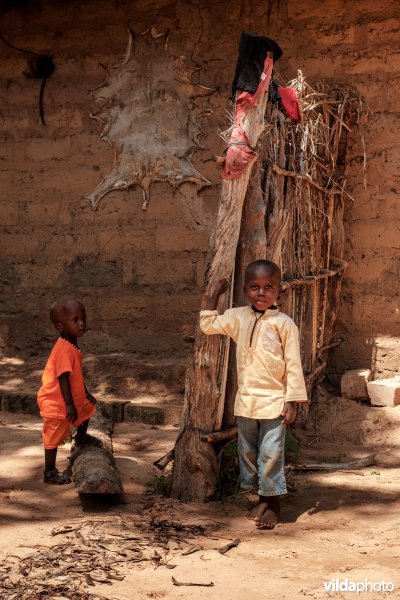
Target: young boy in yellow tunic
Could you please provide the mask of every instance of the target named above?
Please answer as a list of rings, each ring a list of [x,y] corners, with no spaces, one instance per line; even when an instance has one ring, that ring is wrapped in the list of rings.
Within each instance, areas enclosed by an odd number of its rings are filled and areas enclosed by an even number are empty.
[[[87,433],[89,419],[95,412],[95,399],[88,391],[84,383],[82,371],[82,353],[77,344],[77,339],[83,336],[86,330],[86,315],[84,306],[76,300],[67,299],[55,302],[50,309],[50,317],[53,324],[60,336],[53,348],[45,367],[42,378],[42,385],[38,393],[38,401],[40,413],[43,418],[43,440],[45,451],[44,483],[60,485],[70,483],[72,479],[65,473],[59,472],[56,468],[57,448],[69,437],[71,424],[77,429],[75,440],[76,446],[89,445],[102,446],[101,441]]]
[[[200,328],[206,335],[221,334],[230,336],[236,343],[238,389],[234,409],[238,425],[238,445],[241,485],[245,489],[258,489],[259,503],[251,515],[258,528],[272,529],[280,519],[280,495],[287,493],[284,471],[284,449],[285,427],[296,419],[298,402],[307,402],[307,397],[301,361],[297,327],[291,318],[279,311],[275,304],[280,290],[281,273],[279,267],[271,261],[259,260],[248,265],[245,272],[245,292],[250,306],[229,309],[221,315],[216,310],[219,298],[228,288],[228,280],[222,279],[208,298],[205,309],[200,314]]]

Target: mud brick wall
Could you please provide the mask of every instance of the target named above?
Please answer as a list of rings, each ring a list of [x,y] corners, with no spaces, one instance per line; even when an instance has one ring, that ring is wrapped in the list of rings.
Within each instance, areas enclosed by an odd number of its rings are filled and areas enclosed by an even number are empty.
[[[182,0],[55,2],[42,0],[8,12],[0,20],[0,31],[14,45],[53,55],[56,69],[45,90],[46,128],[39,123],[37,102],[39,82],[22,77],[27,57],[0,45],[0,111],[1,115],[0,184],[0,273],[2,288],[0,300],[0,344],[5,354],[46,352],[54,335],[48,323],[48,307],[59,295],[75,295],[87,305],[90,330],[83,345],[93,352],[120,351],[185,354],[191,348],[186,336],[193,334],[203,279],[208,241],[219,193],[219,176],[212,157],[223,149],[217,131],[224,123],[240,32],[246,30],[276,38],[285,52],[277,68],[285,79],[293,78],[300,67],[311,83],[326,80],[354,84],[361,91],[373,112],[363,130],[367,155],[368,185],[363,190],[362,147],[356,133],[352,142],[349,184],[355,203],[349,202],[346,255],[351,264],[346,274],[339,330],[346,342],[334,353],[331,368],[335,371],[372,364],[378,375],[398,369],[400,328],[396,302],[399,240],[397,191],[399,185],[398,162],[399,81],[398,30],[400,14],[398,1],[305,0],[186,2]],[[101,124],[89,118],[95,102],[88,91],[103,81],[104,71],[100,64],[113,65],[121,59],[126,47],[128,23],[138,34],[153,24],[161,31],[171,29],[170,51],[200,66],[199,82],[216,90],[210,97],[198,101],[199,108],[212,108],[213,114],[201,121],[206,135],[194,160],[195,167],[214,184],[200,193],[190,184],[183,184],[177,193],[166,183],[153,185],[148,212],[141,211],[141,190],[108,194],[96,213],[82,196],[92,190],[113,163],[113,149],[99,139]]]

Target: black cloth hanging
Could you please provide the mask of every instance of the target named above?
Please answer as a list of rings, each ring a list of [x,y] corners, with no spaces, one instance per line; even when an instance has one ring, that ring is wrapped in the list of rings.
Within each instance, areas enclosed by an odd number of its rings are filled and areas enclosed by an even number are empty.
[[[268,93],[270,101],[274,104],[278,104],[280,107],[282,99],[280,94],[279,94],[277,82],[276,84],[275,80],[271,79],[268,90]]]
[[[258,86],[263,69],[266,56],[268,51],[273,52],[274,63],[282,56],[283,52],[277,43],[271,39],[246,32],[242,32],[239,44],[239,54],[236,66],[235,74],[232,86],[232,100],[237,90],[242,90],[254,94]]]

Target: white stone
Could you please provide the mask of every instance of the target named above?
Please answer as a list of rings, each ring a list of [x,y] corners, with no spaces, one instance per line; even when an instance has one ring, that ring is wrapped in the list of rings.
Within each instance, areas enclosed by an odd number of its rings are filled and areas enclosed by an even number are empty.
[[[371,379],[371,371],[368,369],[356,369],[347,371],[344,373],[341,379],[341,393],[342,397],[352,399],[368,399],[367,384]]]
[[[368,394],[372,405],[377,406],[387,406],[392,407],[400,404],[400,375],[393,378],[377,380],[368,382],[367,385]]]

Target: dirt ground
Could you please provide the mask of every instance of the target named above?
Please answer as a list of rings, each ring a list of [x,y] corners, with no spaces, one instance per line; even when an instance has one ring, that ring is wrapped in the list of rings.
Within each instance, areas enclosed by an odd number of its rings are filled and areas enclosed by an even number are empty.
[[[351,583],[393,584],[394,590],[356,593],[364,599],[400,597],[399,559],[400,413],[400,408],[374,408],[351,401],[326,396],[316,405],[307,428],[296,432],[301,444],[299,463],[349,461],[375,453],[375,465],[359,470],[326,472],[289,472],[290,492],[284,501],[282,522],[272,531],[258,531],[245,516],[255,497],[238,495],[226,501],[199,505],[184,505],[161,496],[165,482],[151,463],[171,448],[177,429],[172,426],[158,427],[133,423],[121,423],[116,426],[113,439],[116,460],[123,479],[126,494],[113,505],[103,498],[78,497],[72,486],[45,486],[41,480],[42,471],[41,422],[38,417],[0,412],[0,521],[0,598],[57,598],[80,599],[91,597],[124,600],[157,598],[234,599],[352,598],[356,592],[325,590],[324,583],[342,586]],[[69,448],[68,443],[60,450],[59,467],[66,466]],[[238,537],[240,543],[223,554],[217,551]],[[177,583],[210,584],[185,587],[174,584],[173,577]]]

